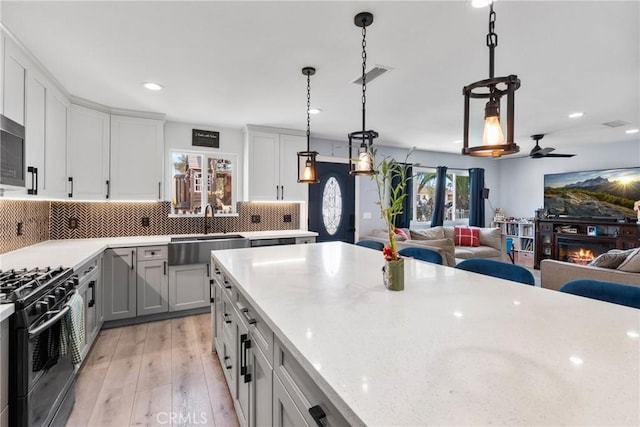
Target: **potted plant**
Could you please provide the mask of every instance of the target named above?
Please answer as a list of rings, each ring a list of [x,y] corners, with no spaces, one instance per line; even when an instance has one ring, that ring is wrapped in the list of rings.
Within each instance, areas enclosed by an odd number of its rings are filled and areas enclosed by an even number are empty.
[[[383,250],[385,265],[383,269],[383,275],[385,286],[391,290],[404,290],[404,262],[398,253],[395,237],[396,231],[395,223],[397,217],[403,213],[403,202],[406,196],[407,176],[408,165],[407,160],[413,149],[409,151],[403,163],[399,163],[393,158],[386,156],[381,159],[379,163],[375,161],[377,150],[372,149],[372,157],[376,166],[376,174],[372,175],[372,179],[375,180],[378,196],[377,204],[380,209],[381,218],[385,221],[388,238],[388,243]],[[394,177],[397,177],[397,183],[393,184]]]

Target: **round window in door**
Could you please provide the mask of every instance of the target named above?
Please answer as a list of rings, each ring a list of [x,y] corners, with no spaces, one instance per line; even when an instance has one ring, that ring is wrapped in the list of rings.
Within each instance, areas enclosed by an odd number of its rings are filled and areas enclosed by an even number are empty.
[[[326,182],[323,190],[322,201],[322,214],[323,224],[329,235],[334,235],[337,231],[340,225],[342,210],[342,192],[338,180],[334,177],[330,177]]]

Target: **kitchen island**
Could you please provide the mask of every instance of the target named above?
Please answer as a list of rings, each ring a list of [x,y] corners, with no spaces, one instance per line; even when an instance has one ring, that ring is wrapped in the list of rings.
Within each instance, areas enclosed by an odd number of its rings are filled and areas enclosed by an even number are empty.
[[[225,288],[234,289],[237,308],[245,306],[274,333],[273,371],[260,376],[272,375],[274,398],[280,379],[278,344],[290,355],[344,420],[351,425],[564,425],[638,425],[640,421],[640,310],[629,308],[414,260],[405,261],[405,291],[391,293],[382,286],[382,257],[379,252],[353,245],[336,242],[305,245],[228,250],[212,252],[212,262],[226,282]],[[247,372],[247,344],[240,343],[223,361],[242,352],[241,367]],[[283,408],[273,403],[273,424],[278,424]],[[238,411],[243,399],[230,387]],[[242,384],[240,373],[236,384]]]

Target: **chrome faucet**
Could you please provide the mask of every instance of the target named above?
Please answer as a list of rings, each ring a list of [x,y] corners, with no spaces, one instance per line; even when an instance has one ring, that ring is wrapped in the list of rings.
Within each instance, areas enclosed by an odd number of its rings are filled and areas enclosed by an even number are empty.
[[[205,236],[207,234],[209,230],[212,230],[212,226],[209,223],[207,219],[207,211],[210,210],[211,212],[211,217],[213,217],[213,208],[211,204],[207,204],[204,209],[204,232]]]

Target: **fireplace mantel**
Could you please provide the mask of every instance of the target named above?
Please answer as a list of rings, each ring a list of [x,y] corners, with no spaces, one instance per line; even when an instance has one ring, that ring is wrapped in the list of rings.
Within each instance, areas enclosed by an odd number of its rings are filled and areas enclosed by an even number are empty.
[[[599,252],[605,252],[611,248],[626,249],[640,247],[640,225],[633,223],[621,223],[613,221],[593,220],[594,221],[560,218],[540,219],[536,221],[535,269],[539,268],[541,260],[550,259],[566,261],[567,253],[567,248],[573,244],[584,243],[584,249]]]

